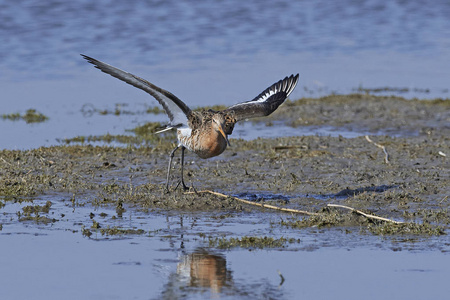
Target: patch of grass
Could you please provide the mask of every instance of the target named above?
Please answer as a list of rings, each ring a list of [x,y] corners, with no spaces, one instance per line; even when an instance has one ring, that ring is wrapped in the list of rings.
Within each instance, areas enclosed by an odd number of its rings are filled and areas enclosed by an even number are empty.
[[[101,227],[99,223],[97,221],[93,220],[93,224],[91,226],[92,229],[100,229]]]
[[[210,110],[219,111],[223,110],[227,108],[227,106],[223,105],[214,105],[212,106],[208,106],[198,107],[193,110],[197,111]]]
[[[47,201],[45,205],[41,206],[37,205],[34,205],[26,206],[22,208],[24,215],[29,215],[39,213],[48,213],[52,204],[52,202],[51,201]]]
[[[144,125],[138,126],[132,129],[128,129],[127,131],[135,133],[135,135],[141,137],[145,139],[152,139],[152,138],[155,134],[154,133],[159,130],[163,128],[162,124],[159,122],[149,122],[145,124]],[[151,135],[152,137],[148,137]]]
[[[62,142],[67,144],[74,143],[82,143],[80,144],[95,142],[101,142],[110,143],[115,142],[120,144],[133,145],[152,144],[156,144],[159,146],[163,143],[170,141],[175,141],[176,137],[175,134],[175,130],[166,132],[161,134],[155,134],[156,131],[163,129],[163,126],[158,122],[150,122],[145,124],[131,129],[128,129],[125,131],[134,133],[134,135],[115,135],[107,134],[103,135],[77,136],[72,138],[59,140]]]
[[[29,196],[34,195],[34,192],[30,185],[17,181],[12,182],[8,180],[0,180],[0,195],[3,196],[8,197],[25,196]]]
[[[374,225],[368,225],[368,230],[372,233],[376,235],[417,235],[438,236],[446,234],[443,228],[439,226],[434,226],[428,223],[421,223],[423,224],[415,223],[406,223],[396,224],[388,222],[383,223]]]
[[[122,144],[137,144],[137,145],[142,143],[142,139],[136,138],[135,136],[121,135],[112,135],[108,133],[109,134],[93,136],[92,135],[88,136],[77,136],[73,138],[70,138],[61,140],[61,142],[63,142],[67,144],[74,143],[82,143],[80,144],[95,142],[102,142],[110,144],[108,143],[116,142]]]
[[[88,237],[88,238],[92,235],[92,231],[91,231],[83,226],[82,225],[81,232],[82,230],[82,235]]]
[[[19,221],[34,221],[38,223],[43,223],[45,224],[57,222],[58,220],[53,218],[49,218],[45,216],[40,215],[40,213],[48,213],[52,204],[52,202],[51,201],[47,201],[45,205],[41,206],[37,205],[32,205],[26,206],[22,208],[23,213],[17,212],[18,218],[19,216]]]
[[[88,103],[83,105],[81,111],[85,116],[92,116],[93,114],[106,115],[113,115],[117,116],[124,115],[133,115],[146,114],[144,113],[151,114],[155,114],[166,113],[163,109],[158,106],[150,107],[145,110],[141,111],[137,110],[138,111],[134,111],[126,109],[129,105],[126,103],[116,103],[114,110],[108,109],[103,109],[97,108],[92,104]]]
[[[58,220],[54,218],[49,218],[45,216],[36,215],[34,216],[24,216],[19,219],[19,221],[23,222],[24,221],[34,221],[37,223],[45,223],[43,224],[54,223],[58,221]]]
[[[378,235],[423,235],[427,236],[438,235],[442,235],[446,234],[443,227],[431,225],[430,223],[426,222],[420,224],[411,222],[398,224],[391,222],[387,222],[370,219],[355,213],[342,214],[333,209],[324,208],[320,215],[306,217],[301,219],[281,220],[280,225],[298,229],[314,227],[335,227],[333,226],[346,227],[350,226],[354,227],[358,226],[366,229],[373,234]]]
[[[22,116],[22,117],[26,122],[27,123],[36,123],[43,122],[49,119],[49,118],[41,113],[38,112],[34,109],[30,109],[26,111],[25,115]]]
[[[256,248],[260,249],[267,248],[284,248],[289,243],[298,243],[301,241],[298,239],[290,238],[286,238],[282,237],[278,239],[275,239],[271,237],[263,236],[265,237],[259,237],[245,236],[241,238],[215,238],[209,237],[209,246],[224,249],[237,248],[235,247],[246,248]]]
[[[281,220],[280,225],[292,228],[298,229],[314,227],[322,228],[323,227],[346,226],[357,226],[368,223],[367,218],[351,213],[341,213],[337,210],[333,209],[325,208],[320,212],[320,215],[316,215],[302,218],[294,218],[290,220]]]
[[[413,100],[416,101],[420,101],[420,103],[431,105],[437,105],[442,106],[447,108],[450,107],[450,102],[448,98],[447,99],[437,98],[438,99],[426,100]]]
[[[146,111],[146,113],[153,114],[158,114],[165,113],[164,109],[159,108],[161,107],[155,106],[153,107],[149,107]]]
[[[29,109],[24,113],[26,114],[21,115],[20,113],[16,113],[6,114],[1,115],[1,118],[5,120],[17,121],[18,120],[23,120],[27,123],[37,123],[47,121],[49,118],[43,114],[38,112],[34,109]]]
[[[82,226],[81,230],[83,236],[90,237],[92,236],[93,232],[100,232],[102,236],[127,235],[141,235],[146,233],[146,231],[142,229],[128,229],[117,227],[116,226],[112,227],[101,228],[100,224],[98,222],[94,221],[93,220],[93,224],[90,229],[85,227],[86,226]]]
[[[142,229],[127,229],[116,227],[109,227],[105,228],[100,228],[100,233],[103,235],[111,236],[114,235],[141,235],[146,233],[146,231]]]
[[[403,216],[404,218],[413,219],[419,219],[425,222],[427,222],[431,224],[436,223],[446,224],[450,224],[450,213],[448,209],[448,208],[444,209],[440,209],[438,210],[430,209],[418,209],[415,211],[407,211],[403,212]]]
[[[400,93],[406,93],[410,91],[410,89],[409,88],[391,87],[387,87],[369,88],[365,88],[361,86],[360,86],[356,89],[352,89],[355,91],[359,93],[367,93],[365,94],[374,93],[391,92]]]
[[[22,118],[20,114],[21,113],[13,113],[9,114],[2,114],[1,116],[3,120],[7,120],[16,121],[21,119]]]

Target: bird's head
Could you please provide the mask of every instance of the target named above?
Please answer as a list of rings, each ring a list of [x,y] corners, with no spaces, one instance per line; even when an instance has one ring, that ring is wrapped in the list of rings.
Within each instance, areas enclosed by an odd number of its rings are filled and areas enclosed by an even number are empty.
[[[212,118],[212,128],[221,134],[225,139],[228,145],[231,146],[227,136],[224,130],[225,124],[226,123],[225,120],[224,116],[221,114],[214,114]]]

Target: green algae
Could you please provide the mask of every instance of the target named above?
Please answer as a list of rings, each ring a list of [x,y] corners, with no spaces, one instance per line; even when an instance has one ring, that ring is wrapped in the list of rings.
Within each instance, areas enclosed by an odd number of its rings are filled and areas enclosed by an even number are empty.
[[[382,236],[389,235],[408,235],[435,236],[446,235],[445,228],[444,226],[439,226],[428,223],[417,223],[413,222],[397,223],[368,219],[362,216],[358,216],[354,214],[326,213],[322,212],[320,215],[308,217],[308,218],[285,220],[280,221],[280,225],[296,229],[315,228],[329,228],[333,227],[350,228],[358,228],[364,232],[364,229],[373,234]]]
[[[92,234],[93,234],[91,230],[87,228],[85,228],[84,224],[81,228],[81,232],[83,236],[88,237],[88,238],[92,236]]]
[[[20,181],[12,180],[4,179],[6,180],[2,180],[1,179],[2,183],[0,186],[0,195],[1,195],[9,199],[12,198],[16,198],[20,196],[32,196],[36,194],[35,190],[32,184],[25,183]]]
[[[160,108],[159,106],[153,106],[155,107],[151,107],[147,108],[146,113],[151,114],[160,114],[165,113],[165,110]]]
[[[282,238],[276,238],[264,236],[263,237],[251,236],[244,236],[240,238],[227,238],[223,237],[221,238],[213,237],[209,237],[208,241],[210,247],[215,247],[220,249],[243,248],[254,248],[258,249],[275,248],[285,248],[289,244],[295,243],[299,243],[301,241],[299,239],[280,237]]]
[[[149,107],[143,110],[133,110],[127,109],[128,105],[127,103],[117,103],[114,105],[114,109],[105,109],[97,108],[92,104],[88,103],[83,105],[81,111],[84,116],[91,116],[97,114],[102,116],[111,115],[117,116],[124,115],[130,115],[153,114],[159,114],[166,112],[161,108],[159,106]]]
[[[40,213],[48,213],[52,205],[52,203],[51,201],[47,201],[45,205],[41,206],[37,205],[32,205],[26,206],[22,208],[24,215],[28,215]]]
[[[84,104],[81,110],[84,115],[89,115],[97,114],[105,116],[108,115],[113,115],[117,116],[124,115],[129,115],[152,114],[156,115],[159,114],[166,114],[165,110],[159,106],[152,106],[140,111],[141,110],[131,110],[127,109],[128,104],[124,103],[117,103],[114,105],[114,109],[103,109],[97,108],[92,104]],[[228,107],[224,105],[214,105],[212,106],[203,106],[194,108],[195,111],[206,110],[211,109],[217,111],[223,110]]]
[[[47,201],[45,205],[39,206],[41,205],[29,205],[22,208],[22,213],[18,212],[17,213],[20,222],[29,221],[33,221],[37,223],[43,223],[45,224],[57,222],[58,220],[54,218],[50,218],[40,214],[45,213],[43,214],[48,214],[52,205],[52,201]]]
[[[106,228],[102,228],[98,222],[94,221],[93,220],[93,224],[90,229],[83,226],[82,225],[81,231],[82,235],[88,237],[88,238],[92,236],[95,232],[99,232],[102,236],[114,236],[135,235],[142,235],[148,233],[144,230],[142,229],[120,228],[122,227],[112,226],[107,226]]]
[[[210,110],[219,111],[224,110],[228,107],[224,105],[214,105],[212,106],[204,106],[198,107],[193,110],[197,111]]]
[[[282,219],[279,224],[290,228],[301,229],[315,227],[319,228],[330,227],[334,227],[338,226],[340,227],[349,226],[357,226],[363,223],[367,224],[367,220],[363,218],[359,219],[360,218],[347,214],[340,213],[336,210],[324,209],[317,215],[306,217],[286,219]]]
[[[108,133],[103,135],[78,136],[71,138],[62,139],[59,141],[65,144],[79,143],[83,144],[100,142],[109,144],[114,143],[122,144],[132,146],[138,146],[143,145],[147,146],[154,145],[160,146],[165,143],[174,141],[176,138],[175,131],[170,131],[160,134],[156,134],[155,132],[164,128],[160,122],[150,122],[140,125],[135,128],[124,130],[133,134],[134,135],[124,135],[126,134],[113,135]]]
[[[1,117],[4,120],[9,120],[14,121],[23,120],[27,123],[38,123],[47,121],[49,118],[43,114],[38,112],[34,109],[29,109],[24,113],[26,114],[21,115],[20,113],[2,114]]]
[[[109,226],[106,228],[102,228],[100,229],[100,233],[103,235],[111,236],[116,235],[141,235],[146,234],[146,231],[142,229],[128,229],[116,227],[109,227]]]
[[[19,221],[23,222],[26,221],[33,221],[37,223],[41,223],[45,224],[54,223],[58,221],[57,219],[53,218],[49,218],[46,216],[42,216],[38,214],[37,215],[31,216],[23,216],[19,218]]]
[[[2,114],[1,116],[3,120],[8,120],[15,121],[20,120],[22,119],[22,115],[21,117],[20,113],[12,113],[10,114]]]
[[[445,230],[442,226],[434,226],[428,223],[420,223],[422,224],[411,222],[397,224],[385,222],[380,224],[374,225],[369,225],[367,228],[370,232],[376,235],[383,235],[381,236],[390,235],[412,235],[431,236],[435,236],[446,235]]]

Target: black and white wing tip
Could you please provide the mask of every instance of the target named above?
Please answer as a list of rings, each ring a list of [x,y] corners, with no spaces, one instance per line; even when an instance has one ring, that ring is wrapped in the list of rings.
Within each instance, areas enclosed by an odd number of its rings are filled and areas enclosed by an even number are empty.
[[[275,83],[269,87],[252,100],[234,105],[226,109],[226,111],[234,111],[237,120],[241,120],[249,118],[265,116],[269,115],[277,109],[282,104],[295,88],[299,79],[299,74],[286,77]]]
[[[277,96],[277,95],[286,97],[285,99],[290,95],[295,88],[298,82],[299,74],[293,75],[288,76],[269,87],[254,99],[248,102],[261,102],[261,103],[265,102],[273,96]],[[278,97],[273,97],[276,98]]]

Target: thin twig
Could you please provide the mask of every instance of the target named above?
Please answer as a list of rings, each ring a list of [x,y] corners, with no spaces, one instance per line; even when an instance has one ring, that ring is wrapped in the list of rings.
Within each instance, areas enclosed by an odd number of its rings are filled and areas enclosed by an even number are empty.
[[[368,142],[373,144],[378,147],[382,149],[385,155],[385,163],[388,164],[389,164],[389,156],[386,150],[385,146],[379,144],[374,142],[375,141],[371,140],[369,136],[367,134],[365,137]]]
[[[218,196],[224,198],[231,198],[238,201],[249,205],[258,206],[264,208],[272,209],[281,211],[286,212],[294,213],[303,214],[311,216],[319,215],[321,214],[300,210],[292,209],[279,207],[271,205],[260,203],[258,203],[242,199],[237,197],[231,196],[216,192],[208,190],[202,190],[204,191],[192,192],[188,192],[185,194],[202,193],[207,193]]]
[[[347,209],[364,216],[367,218],[375,219],[383,221],[390,222],[397,224],[400,224],[404,222],[397,221],[390,219],[377,216],[365,213],[359,210],[347,206],[335,204],[327,204],[328,207],[337,207]]]
[[[264,208],[272,209],[280,211],[294,213],[303,214],[311,216],[318,216],[322,214],[300,210],[279,207],[271,205],[253,202],[236,197],[227,195],[221,193],[208,190],[202,190],[204,191],[192,192],[187,192],[184,194],[192,194],[207,193],[218,196],[224,198],[231,198],[240,202],[247,204]],[[335,204],[327,204],[328,207],[337,207],[346,209],[361,215],[367,218],[380,220],[382,221],[391,222],[397,224],[401,224],[405,222],[403,222],[377,216],[365,213],[359,210],[347,206]]]

